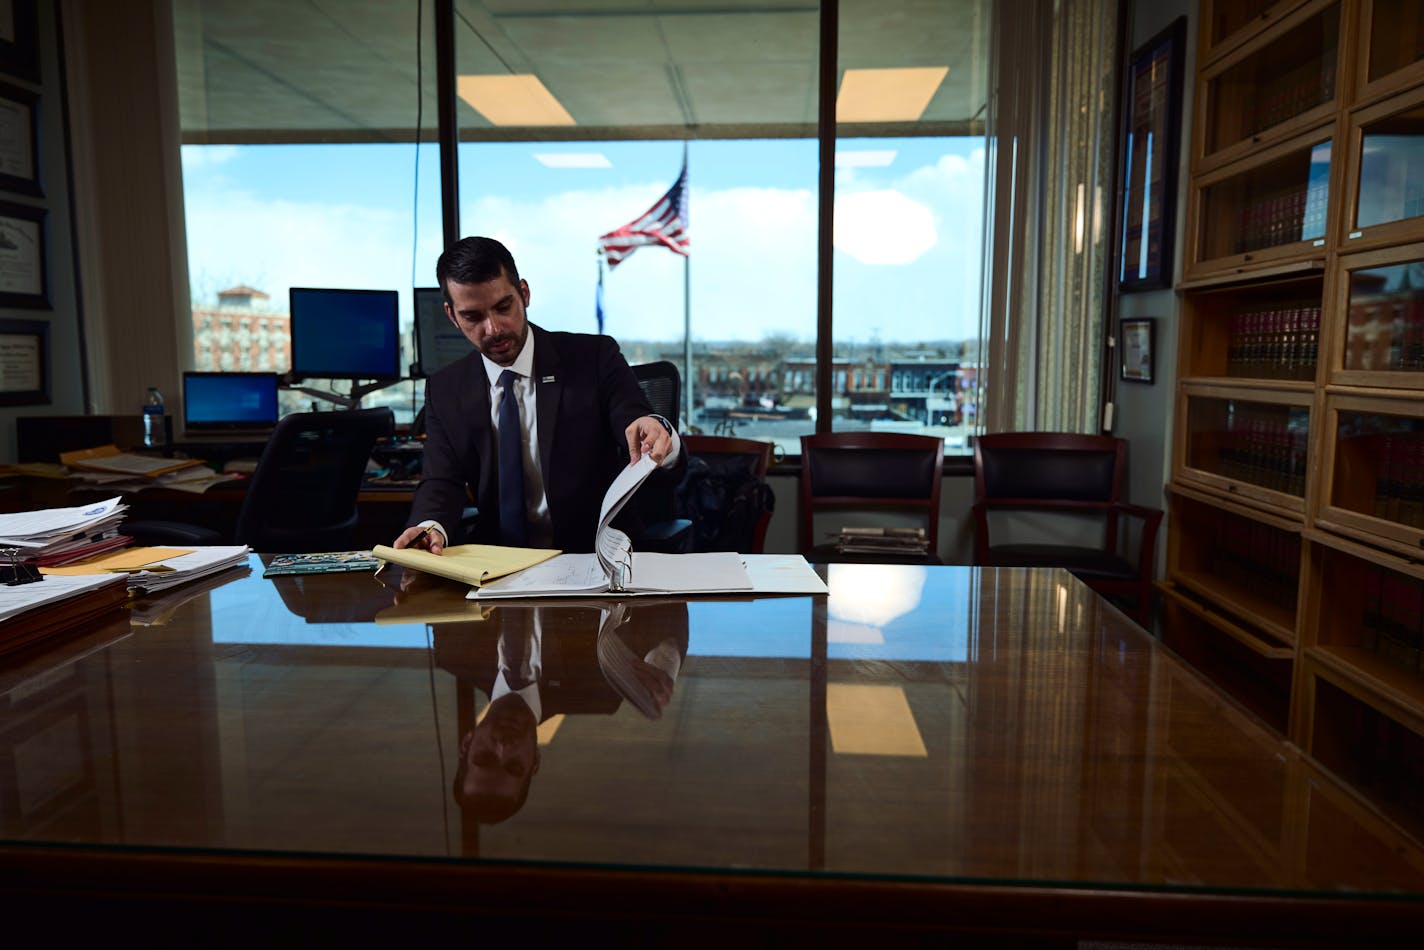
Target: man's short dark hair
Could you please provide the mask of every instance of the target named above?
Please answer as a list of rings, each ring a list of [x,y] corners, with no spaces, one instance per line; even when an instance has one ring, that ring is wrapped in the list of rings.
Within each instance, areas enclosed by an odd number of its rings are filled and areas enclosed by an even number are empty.
[[[459,759],[452,787],[453,796],[465,817],[481,824],[494,824],[502,822],[520,810],[525,803],[532,783],[533,770],[526,774],[519,790],[514,796],[481,795],[468,793],[464,787],[468,768],[466,757],[462,754]]]
[[[481,284],[505,275],[511,284],[517,287],[520,280],[516,265],[510,252],[501,242],[487,237],[472,236],[460,240],[446,249],[437,262],[437,278],[446,302],[451,303],[447,283],[452,280],[464,284]]]

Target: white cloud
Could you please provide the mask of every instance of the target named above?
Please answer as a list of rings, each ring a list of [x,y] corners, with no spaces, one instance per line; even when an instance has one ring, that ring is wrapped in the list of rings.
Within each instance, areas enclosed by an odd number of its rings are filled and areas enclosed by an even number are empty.
[[[913,263],[934,247],[938,240],[934,217],[928,208],[892,189],[839,195],[835,201],[833,244],[865,265],[904,265]]]

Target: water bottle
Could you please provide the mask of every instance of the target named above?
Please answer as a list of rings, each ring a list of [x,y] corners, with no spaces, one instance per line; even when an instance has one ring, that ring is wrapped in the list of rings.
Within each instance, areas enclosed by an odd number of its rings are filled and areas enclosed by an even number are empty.
[[[156,387],[148,387],[142,404],[143,422],[143,444],[145,448],[155,449],[164,447],[165,441],[165,410],[163,396]]]

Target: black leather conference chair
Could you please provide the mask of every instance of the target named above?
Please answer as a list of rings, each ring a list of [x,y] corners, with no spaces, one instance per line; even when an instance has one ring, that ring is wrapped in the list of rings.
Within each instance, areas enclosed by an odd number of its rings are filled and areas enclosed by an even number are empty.
[[[984,434],[975,441],[975,480],[976,564],[998,566],[1054,566],[1068,569],[1095,590],[1109,597],[1123,598],[1129,614],[1145,627],[1150,623],[1155,540],[1163,511],[1122,501],[1127,441],[1107,436],[1044,432]],[[1017,511],[1013,540],[995,539],[992,514]],[[1069,516],[1091,522],[1073,529],[1064,522]],[[1127,525],[1139,526],[1135,545],[1129,543]],[[1059,520],[1048,522],[1045,513]]]
[[[394,415],[388,407],[370,409],[289,414],[278,423],[261,456],[240,509],[232,542],[246,544],[258,551],[274,553],[303,553],[351,549],[354,545],[358,495],[370,453],[378,438],[394,432]],[[208,529],[169,522],[125,522],[124,531],[142,544],[218,544],[226,540]]]
[[[800,542],[802,552],[809,560],[821,562],[916,563],[937,564],[938,528],[943,467],[943,438],[916,434],[889,432],[846,431],[802,436],[801,511]],[[898,513],[922,520],[926,537],[927,553],[920,555],[856,554],[841,552],[835,542],[815,544],[815,517],[818,513],[839,511],[843,517],[850,513],[864,527],[870,512]]]

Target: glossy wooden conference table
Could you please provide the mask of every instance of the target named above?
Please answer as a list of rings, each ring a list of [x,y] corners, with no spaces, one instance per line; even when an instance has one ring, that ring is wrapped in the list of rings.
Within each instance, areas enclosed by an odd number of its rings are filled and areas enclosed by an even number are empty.
[[[106,926],[189,919],[228,937],[312,924],[324,934],[583,936],[601,933],[671,944],[749,935],[842,937],[862,928],[936,931],[1068,944],[1076,937],[1338,943],[1420,931],[1424,921],[1424,855],[1417,841],[1394,827],[1063,571],[837,565],[825,567],[830,597],[470,604],[445,581],[397,595],[368,573],[264,580],[257,558],[210,588],[137,604],[108,624],[0,666],[0,897],[11,914]],[[540,763],[523,806],[501,823],[479,825],[452,796],[462,739],[488,702],[501,635],[538,626],[543,638],[546,720],[538,729]],[[660,718],[649,719],[608,684],[596,646],[606,611],[618,606],[623,623],[607,630],[637,656],[659,644],[685,658]]]

